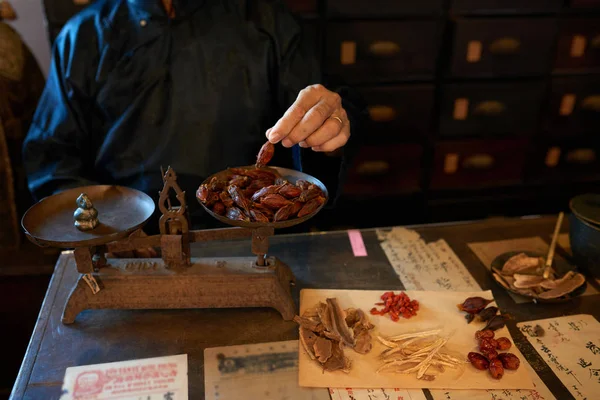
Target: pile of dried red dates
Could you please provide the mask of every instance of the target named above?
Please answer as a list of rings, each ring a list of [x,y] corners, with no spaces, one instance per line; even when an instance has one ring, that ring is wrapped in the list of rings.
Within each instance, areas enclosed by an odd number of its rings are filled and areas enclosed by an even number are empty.
[[[520,365],[520,361],[518,357],[511,353],[499,353],[499,351],[505,351],[510,349],[512,345],[509,339],[505,337],[494,338],[495,334],[493,330],[489,329],[486,329],[476,332],[475,337],[479,342],[479,349],[481,353],[471,352],[468,355],[468,359],[474,367],[480,370],[488,370],[493,378],[497,379],[501,379],[504,374],[504,370],[517,370]]]
[[[199,200],[216,214],[225,216],[229,219],[250,222],[275,222],[284,221],[295,217],[300,218],[316,211],[325,201],[325,195],[319,187],[304,180],[298,180],[293,184],[285,180],[274,171],[267,169],[261,169],[271,160],[274,150],[273,144],[267,142],[261,149],[257,158],[256,168],[251,169],[235,168],[228,169],[221,180],[214,176],[207,184],[203,184],[198,188],[196,195]]]
[[[405,292],[402,292],[397,295],[390,291],[391,292],[385,292],[380,298],[384,301],[375,304],[379,306],[384,306],[384,308],[380,310],[374,307],[369,311],[373,315],[384,315],[389,313],[392,321],[398,321],[400,316],[401,316],[407,319],[416,316],[417,312],[419,309],[419,302],[416,300],[411,300]]]

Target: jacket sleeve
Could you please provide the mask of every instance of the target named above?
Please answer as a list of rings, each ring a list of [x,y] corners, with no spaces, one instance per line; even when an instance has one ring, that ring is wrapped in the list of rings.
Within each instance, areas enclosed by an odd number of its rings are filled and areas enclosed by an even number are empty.
[[[320,83],[329,89],[338,93],[342,98],[342,104],[347,113],[350,123],[351,137],[338,156],[333,156],[296,146],[293,151],[294,157],[300,158],[303,171],[320,179],[328,189],[330,198],[329,206],[333,206],[342,192],[348,166],[359,148],[367,115],[366,107],[360,95],[351,88],[328,79],[324,79],[320,69],[317,38],[302,29],[298,23],[284,5],[279,2],[274,5],[275,13],[275,41],[277,45],[278,78],[279,96],[278,100],[282,113],[290,107],[296,99],[299,92],[307,86]]]
[[[23,160],[28,180],[29,189],[37,200],[65,189],[92,184],[91,174],[93,163],[93,153],[90,145],[93,133],[91,119],[92,108],[91,85],[94,80],[91,62],[96,59],[97,50],[93,42],[86,41],[86,46],[78,46],[78,36],[94,34],[90,32],[82,32],[82,25],[67,25],[57,38],[53,48],[52,60],[46,84],[23,145]]]

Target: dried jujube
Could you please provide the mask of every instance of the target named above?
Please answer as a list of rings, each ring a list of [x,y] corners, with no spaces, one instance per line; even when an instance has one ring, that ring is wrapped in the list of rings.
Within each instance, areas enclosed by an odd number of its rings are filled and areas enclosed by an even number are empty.
[[[509,339],[505,337],[503,337],[496,339],[497,341],[497,350],[505,351],[511,348],[512,344]]]
[[[503,377],[504,373],[504,369],[503,364],[499,358],[494,358],[496,359],[491,360],[488,369],[491,375],[494,379],[500,379]]]
[[[511,353],[502,353],[498,355],[497,359],[500,360],[504,368],[508,370],[516,370],[520,367],[520,362],[519,358],[515,355]]]
[[[487,358],[480,354],[475,352],[472,352],[468,353],[468,359],[470,362],[476,369],[481,370],[487,370],[489,366],[489,362]]]
[[[475,334],[475,338],[478,340],[480,340],[486,338],[490,339],[494,338],[495,334],[494,331],[487,329],[479,331],[478,330]]]

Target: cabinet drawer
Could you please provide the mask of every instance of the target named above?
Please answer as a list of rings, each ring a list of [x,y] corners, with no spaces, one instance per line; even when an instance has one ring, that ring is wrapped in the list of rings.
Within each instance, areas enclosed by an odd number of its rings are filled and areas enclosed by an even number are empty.
[[[403,144],[401,145],[379,146],[365,146],[361,148],[349,171],[347,181],[344,188],[344,192],[351,195],[374,196],[393,195],[418,191],[420,186],[420,175],[423,150],[420,145],[412,144]]]
[[[545,124],[545,130],[555,136],[569,136],[581,134],[597,134],[600,130],[600,77],[596,76],[588,77],[574,77],[554,78],[552,82],[552,87],[549,105],[546,113]]]
[[[541,19],[461,19],[457,21],[453,49],[453,60],[451,70],[452,75],[457,77],[482,76],[523,76],[540,75],[548,70],[555,33],[555,21],[552,17]]]
[[[366,129],[366,139],[370,142],[390,141],[422,137],[426,136],[430,130],[434,103],[434,85],[405,85],[401,86],[370,87],[359,89],[368,106],[370,120]]]
[[[538,148],[529,164],[530,169],[527,175],[529,180],[540,182],[562,182],[585,181],[600,179],[600,144],[596,141],[588,140],[579,138],[577,139],[571,139],[557,140],[543,144]]]
[[[577,72],[596,71],[600,70],[600,18],[589,19],[573,18],[563,20],[560,24],[556,54],[555,67],[555,72]]]
[[[430,185],[431,189],[456,189],[514,185],[521,182],[527,147],[527,141],[520,139],[511,139],[509,140],[477,140],[442,142],[435,145],[433,171]]]
[[[422,0],[417,2],[413,1],[399,0],[373,0],[369,1],[359,0],[327,0],[327,13],[333,17],[383,17],[413,15],[429,15],[443,12],[443,0]]]
[[[44,0],[44,10],[46,18],[50,24],[63,24],[94,1],[95,0]]]
[[[560,10],[563,2],[562,0],[453,0],[451,9],[454,13],[465,14],[496,14],[543,13],[556,12]]]
[[[307,14],[312,14],[318,12],[318,0],[284,0],[290,10],[294,13]]]
[[[440,124],[440,132],[441,136],[472,135],[529,135],[537,129],[541,107],[544,85],[540,83],[499,83],[471,84],[449,84],[444,86],[441,109]]]
[[[326,67],[328,71],[351,83],[388,82],[417,78],[424,79],[433,78],[439,43],[439,25],[433,21],[380,21],[378,22],[345,22],[329,23],[328,28]]]

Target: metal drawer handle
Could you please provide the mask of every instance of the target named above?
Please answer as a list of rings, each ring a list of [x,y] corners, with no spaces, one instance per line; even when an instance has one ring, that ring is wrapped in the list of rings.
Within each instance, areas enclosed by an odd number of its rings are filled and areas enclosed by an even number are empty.
[[[488,154],[476,154],[465,158],[462,164],[464,169],[469,169],[482,170],[489,169],[493,167],[495,163],[494,157]]]
[[[387,122],[395,120],[397,116],[396,110],[392,107],[384,105],[374,105],[372,106],[368,106],[368,109],[371,120],[377,122]]]
[[[506,106],[502,103],[498,101],[492,100],[484,101],[478,104],[474,107],[473,114],[477,115],[492,116],[497,116],[504,113]]]
[[[521,43],[518,39],[510,37],[503,37],[505,38],[496,39],[490,44],[489,49],[492,54],[501,55],[516,54],[520,49]]]
[[[567,163],[572,164],[580,164],[584,165],[593,163],[596,159],[596,153],[594,149],[585,148],[576,149],[572,150],[567,153],[566,158]]]
[[[397,43],[390,41],[378,41],[370,44],[368,50],[370,54],[380,57],[390,57],[400,52],[400,47]]]
[[[380,176],[384,175],[389,172],[390,168],[390,164],[386,161],[380,160],[373,161],[367,161],[362,163],[358,165],[357,169],[357,173],[361,176],[369,177],[376,176]]]
[[[592,95],[583,99],[581,103],[581,107],[586,110],[597,112],[600,112],[600,95]]]

